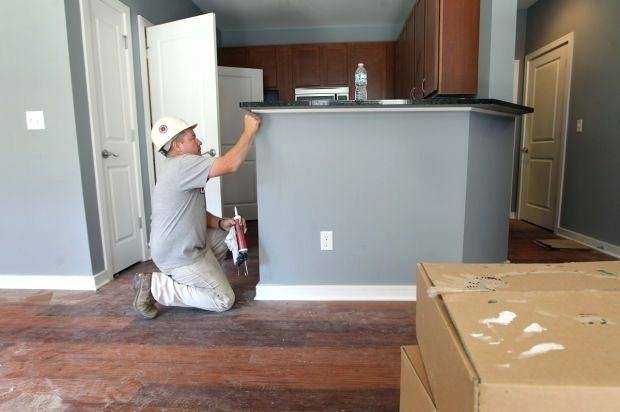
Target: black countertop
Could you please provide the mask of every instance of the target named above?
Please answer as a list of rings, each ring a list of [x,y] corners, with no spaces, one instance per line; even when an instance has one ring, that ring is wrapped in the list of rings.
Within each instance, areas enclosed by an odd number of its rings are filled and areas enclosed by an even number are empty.
[[[240,107],[247,110],[251,110],[270,109],[274,110],[281,109],[323,109],[328,110],[334,108],[349,108],[353,109],[376,108],[404,108],[409,107],[413,108],[420,107],[457,107],[462,106],[503,113],[514,115],[521,115],[533,112],[533,108],[495,99],[469,98],[443,97],[434,97],[436,98],[407,100],[367,100],[363,101],[349,100],[339,100],[288,101],[268,102],[241,102]]]

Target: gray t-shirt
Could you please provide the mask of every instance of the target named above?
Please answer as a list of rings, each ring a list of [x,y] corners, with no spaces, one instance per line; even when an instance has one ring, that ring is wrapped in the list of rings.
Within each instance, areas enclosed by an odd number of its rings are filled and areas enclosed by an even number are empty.
[[[204,157],[196,155],[186,154],[165,159],[163,169],[158,178],[152,198],[151,235],[150,239],[151,255],[153,260],[160,270],[166,271],[195,263],[206,251],[206,205],[204,193],[204,187],[208,179],[208,175],[214,161],[212,157]]]

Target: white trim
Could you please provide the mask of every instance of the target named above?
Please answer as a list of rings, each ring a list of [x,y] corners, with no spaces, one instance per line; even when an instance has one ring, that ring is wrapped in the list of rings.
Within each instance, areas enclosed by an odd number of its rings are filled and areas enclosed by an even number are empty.
[[[113,280],[113,275],[107,271],[102,271],[95,275],[94,276],[94,280],[95,288],[98,289]]]
[[[529,66],[531,61],[535,58],[552,50],[560,47],[566,44],[568,48],[566,79],[564,125],[560,145],[559,174],[559,184],[557,189],[556,204],[556,213],[554,225],[554,230],[559,229],[562,208],[565,167],[566,149],[566,144],[569,124],[570,102],[572,82],[573,52],[574,54],[574,32],[571,32],[566,35],[525,56],[523,95],[527,96]],[[519,179],[519,186],[517,202],[517,217],[521,218],[521,198],[523,180],[522,178],[523,158],[524,157],[520,156]],[[525,134],[526,130],[525,123],[523,120],[521,131],[521,149],[525,144]],[[525,99],[523,103],[527,104]]]
[[[564,238],[572,240],[590,247],[596,250],[614,257],[620,259],[620,246],[596,239],[583,234],[559,227],[557,227],[555,231],[556,234]]]
[[[150,92],[148,80],[147,57],[146,28],[154,25],[142,16],[138,14],[137,18],[140,61],[140,66],[142,89],[144,118],[146,150],[148,162],[148,169],[150,193],[152,194],[155,184],[154,152],[152,144],[150,140],[150,132],[152,125],[150,101]]]
[[[517,216],[516,212],[512,212],[512,210],[509,215],[509,219],[516,219],[517,217]]]
[[[21,289],[62,290],[73,290],[96,291],[96,280],[94,276],[90,275],[77,275],[73,276],[53,275],[0,275],[0,289]]]
[[[97,100],[96,79],[92,65],[93,57],[91,30],[91,19],[90,0],[79,0],[85,71],[87,97],[89,109],[89,117],[96,183],[97,200],[100,220],[100,226],[104,259],[104,273],[110,272],[112,258],[111,254],[107,203],[105,199],[101,158],[99,154],[101,153],[100,141],[97,135],[99,129],[97,126],[100,122],[97,110],[93,110],[94,104]],[[130,18],[130,8],[118,0],[100,0],[121,11],[125,14],[124,27],[127,38],[128,66],[126,68],[129,81],[128,87],[130,100],[129,105],[132,130],[134,137],[134,159],[138,208],[138,213],[143,223],[140,232],[142,248],[142,260],[148,260],[148,246],[146,232],[146,222],[144,204],[144,195],[142,186],[139,139],[137,125],[137,114],[135,88],[135,81],[133,65],[132,42]]]
[[[255,300],[323,301],[416,301],[416,285],[297,285],[263,284],[259,283],[256,287],[256,295]]]
[[[242,108],[255,113],[264,113],[268,114],[275,113],[331,113],[354,112],[399,112],[403,111],[408,112],[418,111],[423,112],[474,112],[507,117],[513,117],[520,116],[520,114],[513,114],[467,106],[461,107],[414,107],[410,106],[406,107],[360,107],[356,106],[348,107],[337,107],[309,108],[304,108],[289,108],[285,109],[277,108]]]

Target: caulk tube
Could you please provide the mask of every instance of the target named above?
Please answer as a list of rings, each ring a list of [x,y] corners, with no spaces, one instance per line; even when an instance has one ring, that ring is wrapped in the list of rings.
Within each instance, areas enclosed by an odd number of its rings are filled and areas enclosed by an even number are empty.
[[[242,224],[242,218],[238,213],[236,205],[234,208],[235,212],[234,220],[235,222],[235,228],[238,245],[239,252],[247,252],[248,250],[246,243],[243,225]]]

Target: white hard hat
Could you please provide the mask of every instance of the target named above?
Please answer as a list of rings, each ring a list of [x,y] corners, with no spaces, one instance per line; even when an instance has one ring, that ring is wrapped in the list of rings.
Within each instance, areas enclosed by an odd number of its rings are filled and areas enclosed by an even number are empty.
[[[169,145],[166,145],[178,134],[188,129],[192,129],[198,125],[196,124],[190,125],[180,118],[174,117],[163,117],[156,121],[153,126],[151,132],[151,138],[156,151],[160,151],[163,147],[165,151],[169,151]]]

